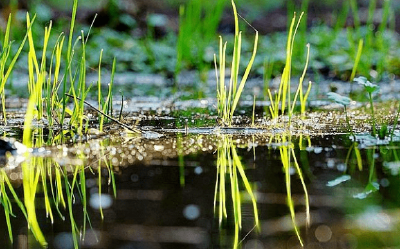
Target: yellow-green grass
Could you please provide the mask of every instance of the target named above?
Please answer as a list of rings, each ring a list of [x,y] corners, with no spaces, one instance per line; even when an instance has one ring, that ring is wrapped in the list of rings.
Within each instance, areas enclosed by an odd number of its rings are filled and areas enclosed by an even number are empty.
[[[301,77],[300,78],[295,96],[293,100],[291,98],[291,68],[294,42],[296,35],[303,13],[302,13],[296,23],[296,15],[293,16],[289,30],[287,41],[286,50],[286,60],[284,69],[282,74],[279,88],[278,93],[273,96],[270,90],[268,88],[268,94],[270,102],[270,113],[273,119],[279,118],[279,109],[282,116],[287,112],[289,119],[289,124],[293,113],[294,109],[298,96],[300,99],[301,109],[301,113],[304,114],[308,97],[311,89],[311,83],[310,81],[307,90],[303,95],[303,83],[308,65],[309,61],[310,47],[307,43],[307,54],[305,66]]]
[[[214,55],[215,66],[216,70],[217,86],[218,114],[222,121],[223,125],[231,126],[234,112],[239,102],[239,100],[244,88],[256,55],[258,40],[258,30],[256,32],[253,50],[251,58],[247,66],[239,84],[239,67],[241,52],[241,32],[239,29],[238,15],[234,1],[231,1],[235,20],[235,29],[233,57],[231,67],[231,75],[228,89],[226,86],[225,81],[226,51],[227,42],[223,43],[222,37],[220,36],[218,66],[217,63],[216,55]]]

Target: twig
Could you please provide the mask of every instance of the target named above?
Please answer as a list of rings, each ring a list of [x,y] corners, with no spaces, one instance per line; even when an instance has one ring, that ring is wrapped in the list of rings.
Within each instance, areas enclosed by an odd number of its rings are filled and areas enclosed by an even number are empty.
[[[84,103],[102,115],[113,121],[123,127],[133,132],[137,133],[141,133],[142,132],[138,129],[130,127],[127,125],[121,122],[116,119],[115,119],[103,112],[98,109],[89,103],[87,101],[83,100]],[[69,97],[74,98],[74,96],[67,93],[64,94]],[[81,100],[79,97],[75,97],[76,99]]]

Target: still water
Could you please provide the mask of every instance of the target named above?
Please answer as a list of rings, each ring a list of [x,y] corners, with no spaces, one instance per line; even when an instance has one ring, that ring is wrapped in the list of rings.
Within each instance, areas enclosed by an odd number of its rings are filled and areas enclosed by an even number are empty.
[[[32,152],[21,157],[15,154],[4,159],[1,176],[0,240],[3,248],[67,248],[244,248],[248,249],[277,248],[332,248],[394,248],[400,246],[399,219],[400,190],[399,186],[400,154],[399,143],[389,139],[381,140],[361,134],[354,138],[347,135],[302,135],[290,136],[284,133],[256,132],[249,130],[245,132],[195,131],[190,132],[164,132],[161,137],[151,133],[141,136],[105,136],[74,144],[67,148],[59,146]]]

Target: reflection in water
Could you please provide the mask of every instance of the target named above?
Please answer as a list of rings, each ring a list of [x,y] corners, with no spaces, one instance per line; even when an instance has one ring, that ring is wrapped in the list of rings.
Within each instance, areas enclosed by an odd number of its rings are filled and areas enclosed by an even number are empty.
[[[357,165],[359,170],[361,171],[362,169],[362,160],[359,148],[357,147],[359,146],[357,142],[353,142],[349,149],[346,157],[345,164],[349,166],[349,169],[350,173],[354,173],[355,169],[355,165]],[[356,164],[350,161],[352,153],[354,155],[353,159],[354,158],[356,162]]]
[[[256,199],[249,181],[248,180],[245,173],[244,168],[236,151],[236,148],[232,140],[232,136],[226,135],[222,135],[218,146],[217,171],[217,175],[215,187],[214,204],[214,213],[217,213],[220,226],[221,227],[223,220],[228,217],[227,210],[227,199],[226,182],[230,181],[230,193],[232,201],[235,232],[233,248],[237,248],[239,243],[239,234],[242,227],[242,212],[241,208],[242,198],[240,190],[240,185],[243,184],[248,195],[250,196],[253,207],[255,228],[259,228],[258,210],[257,208]]]
[[[13,242],[11,216],[15,216],[12,203],[15,202],[20,210],[26,218],[29,228],[36,240],[43,247],[47,246],[47,241],[38,222],[38,217],[37,213],[38,207],[43,207],[47,217],[50,221],[52,225],[57,218],[64,221],[66,218],[61,210],[67,210],[67,215],[70,222],[71,232],[73,244],[74,248],[79,248],[79,241],[84,238],[88,225],[91,226],[87,209],[88,205],[86,184],[86,174],[89,170],[94,173],[97,169],[98,177],[98,191],[97,198],[92,198],[91,203],[93,207],[99,210],[103,219],[103,207],[107,208],[110,202],[110,198],[102,193],[102,169],[106,168],[108,177],[108,184],[113,186],[114,196],[116,192],[114,175],[112,165],[104,152],[105,144],[100,143],[97,166],[93,162],[91,166],[87,166],[85,157],[83,152],[76,154],[76,158],[70,160],[66,160],[59,157],[54,157],[49,154],[43,149],[28,149],[25,154],[7,155],[7,163],[0,168],[0,201],[4,209],[10,241]],[[74,205],[78,200],[82,208],[83,218],[82,224],[77,224],[75,220],[74,209]],[[14,185],[22,184],[23,193],[22,194],[23,198],[18,195]],[[35,146],[40,147],[44,144],[42,138],[35,140]],[[63,155],[62,148],[59,155]]]
[[[260,224],[254,188],[247,178],[244,167],[237,152],[237,140],[231,135],[221,135],[210,138],[202,135],[192,136],[177,136],[175,141],[155,140],[136,138],[120,148],[111,139],[99,140],[93,140],[85,145],[77,145],[65,151],[65,147],[60,147],[57,152],[54,147],[49,155],[46,151],[33,153],[23,157],[23,163],[18,164],[17,156],[8,157],[8,164],[16,163],[18,167],[8,167],[2,168],[1,183],[1,196],[7,219],[7,223],[11,232],[11,225],[10,218],[12,214],[11,196],[25,215],[30,229],[38,242],[43,245],[47,243],[38,222],[37,207],[44,207],[48,219],[53,223],[56,219],[69,220],[71,229],[70,240],[77,249],[80,239],[85,238],[85,231],[91,227],[87,209],[89,205],[99,211],[103,219],[102,209],[108,207],[113,200],[111,196],[102,194],[102,182],[106,181],[113,187],[114,197],[116,193],[114,171],[114,166],[120,166],[125,158],[129,163],[133,160],[149,160],[158,152],[164,156],[177,157],[179,161],[180,183],[182,187],[185,185],[183,156],[196,151],[212,151],[216,149],[218,154],[217,165],[217,177],[215,186],[214,205],[214,211],[218,218],[220,226],[225,225],[223,221],[230,216],[228,211],[231,206],[233,210],[232,219],[234,226],[234,235],[233,247],[237,249],[241,245],[239,236],[242,228],[242,215],[243,189],[250,200],[254,219],[254,230],[260,230]],[[309,223],[308,195],[305,186],[303,176],[295,155],[291,138],[287,136],[274,136],[274,141],[278,146],[286,178],[287,196],[289,208],[296,234],[300,237],[299,230],[296,226],[294,204],[291,193],[291,174],[294,168],[299,176],[306,194],[307,219]],[[87,174],[91,172],[96,173],[98,194],[92,194],[91,200],[87,199]],[[11,182],[22,181],[24,201],[19,200]],[[189,206],[184,212],[186,219],[197,219],[198,211],[195,206]],[[78,200],[81,205],[83,215],[77,219],[74,214],[74,205]],[[251,144],[254,150],[257,143],[254,135],[247,140],[241,139],[241,145]],[[44,141],[36,138],[35,146],[40,147],[44,145]],[[15,179],[9,179],[16,174],[20,176]],[[108,175],[108,179],[102,179],[103,175]],[[63,210],[68,210],[65,218]],[[11,168],[16,172],[13,176]],[[68,160],[63,159],[69,154]],[[69,155],[73,151],[73,158]],[[135,155],[134,159],[128,155]]]
[[[369,195],[379,190],[379,184],[377,180],[375,165],[376,157],[377,156],[376,151],[376,147],[375,145],[370,148],[365,150],[366,154],[366,160],[367,162],[369,175],[368,176],[368,182],[365,188],[362,192],[354,194],[353,197],[357,199],[364,199]],[[358,142],[354,141],[348,150],[346,158],[345,163],[348,167],[346,171],[349,175],[342,176],[332,182],[339,181],[345,177],[349,181],[351,175],[355,174],[355,169],[357,165],[359,171],[363,171],[363,161],[361,153],[359,147],[360,146]]]
[[[398,144],[377,145],[377,143],[345,140],[338,142],[335,137],[313,138],[311,143],[310,139],[300,134],[296,137],[287,134],[263,135],[235,135],[167,134],[159,138],[130,137],[117,135],[102,139],[92,139],[85,143],[74,144],[68,148],[55,146],[44,149],[35,149],[25,156],[23,152],[7,156],[7,165],[0,165],[0,202],[4,211],[3,232],[9,231],[10,240],[21,241],[20,235],[28,241],[33,241],[27,236],[15,233],[29,224],[30,236],[43,245],[48,242],[51,248],[55,243],[80,247],[83,237],[87,246],[94,241],[104,242],[108,248],[125,248],[115,243],[119,241],[129,241],[133,243],[154,243],[161,247],[165,244],[173,243],[184,248],[208,248],[212,246],[220,248],[252,247],[279,248],[299,247],[299,239],[307,248],[314,243],[338,243],[342,240],[362,242],[370,240],[372,232],[381,238],[383,233],[390,233],[388,237],[397,238],[399,212],[397,207],[392,209],[383,208],[382,201],[389,206],[398,205],[398,178],[400,164]],[[304,222],[310,223],[309,193],[310,193],[313,223],[307,234]],[[48,223],[54,223],[55,238],[50,232],[43,217],[46,212]],[[118,178],[119,192],[115,200],[115,181],[114,173],[123,172]],[[211,222],[217,223],[217,218],[221,228],[218,236],[208,236],[218,234]],[[246,234],[254,225],[254,230],[262,230],[255,236]],[[111,205],[111,209],[104,212],[105,222],[95,220]],[[109,183],[112,194],[105,194],[104,183]],[[218,156],[216,168],[211,163],[215,152]],[[235,235],[227,244],[223,238],[227,235]],[[248,170],[243,168],[253,162],[256,168]],[[35,140],[35,147],[44,146],[43,141]],[[92,208],[99,211],[98,215],[88,215]],[[21,225],[13,215],[27,220]],[[384,242],[388,245],[398,245],[397,242]],[[214,200],[214,217],[210,205]]]
[[[308,192],[306,186],[303,175],[302,171],[298,163],[295,153],[291,135],[287,135],[282,135],[274,137],[276,143],[280,144],[279,148],[281,161],[284,169],[286,186],[287,196],[287,201],[291,216],[294,229],[297,236],[302,246],[304,246],[303,240],[302,240],[299,229],[296,222],[295,205],[293,201],[291,187],[291,176],[294,170],[296,172],[301,182],[304,192],[305,196],[306,214],[306,226],[309,227],[310,223],[310,208]],[[299,144],[302,145],[302,138],[301,136]]]

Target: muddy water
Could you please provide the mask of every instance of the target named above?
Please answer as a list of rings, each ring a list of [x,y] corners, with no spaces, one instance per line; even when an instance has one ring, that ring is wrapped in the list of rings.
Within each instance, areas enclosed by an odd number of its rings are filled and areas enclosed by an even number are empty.
[[[40,151],[35,151],[19,160],[17,155],[8,158],[8,162],[3,169],[14,184],[18,196],[22,199],[27,193],[21,176],[30,172],[41,172],[38,168],[50,168],[54,170],[47,174],[47,192],[40,182],[35,199],[36,219],[50,248],[74,248],[74,233],[81,248],[235,248],[300,248],[302,242],[308,248],[378,248],[399,246],[398,234],[399,194],[399,143],[373,138],[365,133],[359,134],[354,138],[348,135],[331,135],[327,133],[298,132],[291,136],[283,129],[247,128],[162,128],[158,127],[139,135],[120,132],[103,136],[94,136],[86,142],[76,143],[69,147],[53,146]],[[15,217],[10,217],[14,242],[11,246],[4,212],[0,212],[0,234],[3,248],[40,248],[37,237],[28,229],[27,222],[17,204],[12,204]],[[52,205],[54,224],[46,214],[44,200],[48,197]],[[240,211],[241,219],[235,218],[235,203],[232,198],[238,194],[241,198]],[[66,208],[61,205],[55,189],[58,183],[62,185]],[[226,216],[219,222],[221,204],[226,210]],[[61,182],[56,181],[57,169],[61,169]],[[68,199],[71,199],[72,215],[68,212]],[[257,200],[255,213],[251,195]],[[76,230],[71,229],[71,217],[76,225]],[[74,196],[68,195],[66,188],[72,189]],[[221,175],[224,160],[228,166]],[[220,199],[221,193],[225,193],[225,199]],[[14,198],[7,188],[9,198]],[[60,207],[58,215],[55,202]],[[53,181],[53,191],[49,186]],[[392,141],[398,140],[396,134]],[[241,221],[241,228],[236,225]]]

